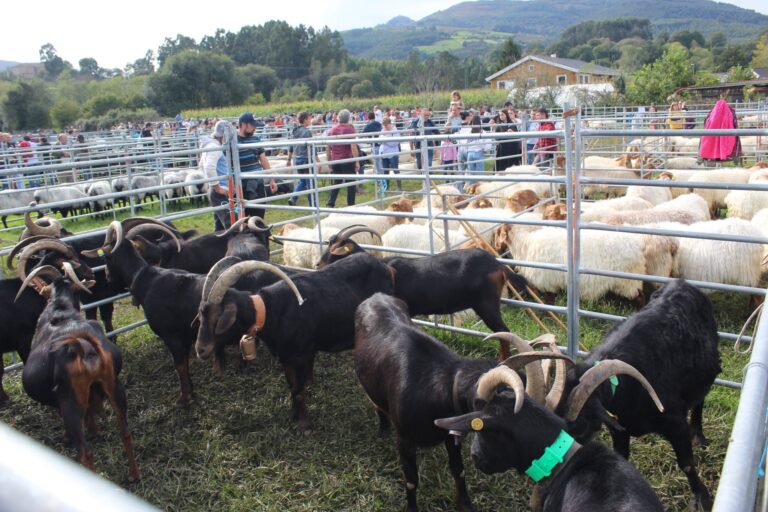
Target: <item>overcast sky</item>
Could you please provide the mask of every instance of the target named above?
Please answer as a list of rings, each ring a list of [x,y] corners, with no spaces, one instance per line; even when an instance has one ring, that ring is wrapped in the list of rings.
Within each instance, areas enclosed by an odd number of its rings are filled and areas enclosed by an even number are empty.
[[[218,27],[236,33],[243,25],[258,25],[272,19],[281,19],[294,26],[300,24],[320,28],[326,25],[335,30],[369,27],[386,22],[397,15],[403,15],[416,20],[461,2],[453,0],[244,0],[206,1],[132,0],[128,2],[85,0],[66,2],[59,0],[39,0],[30,4],[14,3],[16,7],[3,9],[4,19],[2,31],[3,43],[0,47],[0,60],[23,62],[39,62],[39,48],[46,43],[52,43],[58,54],[77,68],[79,59],[87,57],[95,58],[101,67],[123,69],[126,64],[144,56],[147,49],[157,50],[165,38],[181,33],[198,41],[205,35],[213,35]],[[768,15],[768,0],[732,0],[727,2]],[[23,19],[15,18],[21,14]]]

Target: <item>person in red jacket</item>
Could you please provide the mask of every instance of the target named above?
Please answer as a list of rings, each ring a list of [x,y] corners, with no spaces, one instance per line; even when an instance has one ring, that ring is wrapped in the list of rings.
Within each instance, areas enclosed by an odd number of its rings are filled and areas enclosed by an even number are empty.
[[[533,148],[536,152],[536,156],[533,163],[541,168],[546,168],[550,167],[554,158],[554,154],[557,150],[558,146],[557,138],[553,137],[547,137],[541,136]],[[539,126],[538,131],[554,131],[555,127],[554,123],[548,119],[548,110],[540,106],[535,112],[535,119],[539,120]]]

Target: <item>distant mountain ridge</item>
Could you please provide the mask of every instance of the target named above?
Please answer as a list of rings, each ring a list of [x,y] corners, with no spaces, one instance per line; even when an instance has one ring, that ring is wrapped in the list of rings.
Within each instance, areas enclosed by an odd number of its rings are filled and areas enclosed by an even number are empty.
[[[12,61],[0,60],[0,71],[4,71],[10,68],[19,64],[19,62]]]
[[[358,29],[341,32],[350,55],[381,59],[405,59],[414,47],[427,54],[447,50],[459,56],[480,55],[492,49],[511,35],[520,43],[554,42],[567,27],[584,21],[631,17],[650,19],[654,32],[672,33],[683,29],[699,31],[706,37],[715,32],[725,32],[729,41],[738,42],[753,39],[768,26],[768,16],[732,5],[710,0],[482,0],[463,2],[414,21],[400,15],[377,27]]]

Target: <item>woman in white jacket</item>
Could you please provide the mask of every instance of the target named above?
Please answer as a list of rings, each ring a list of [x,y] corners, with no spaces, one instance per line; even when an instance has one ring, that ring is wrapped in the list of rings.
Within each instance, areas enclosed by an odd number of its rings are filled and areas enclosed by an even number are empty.
[[[381,157],[381,162],[380,166],[382,171],[385,175],[389,175],[391,170],[394,174],[399,174],[399,155],[400,151],[399,142],[393,141],[384,141],[379,144],[378,152]],[[400,134],[389,117],[383,117],[382,124],[383,127],[380,138],[384,139],[396,137]],[[388,188],[388,181],[385,179],[381,181],[381,188],[385,193]],[[397,190],[402,192],[402,184],[400,179],[396,181]]]
[[[216,123],[211,139],[205,140],[201,145],[201,149],[210,149],[200,153],[199,168],[207,178],[218,178],[218,181],[212,183],[208,193],[208,197],[212,208],[225,204],[229,205],[228,175],[229,173],[227,161],[222,149],[222,144],[226,136],[227,121],[222,120]],[[228,210],[218,210],[214,212],[215,231],[223,230],[231,225],[229,211]]]

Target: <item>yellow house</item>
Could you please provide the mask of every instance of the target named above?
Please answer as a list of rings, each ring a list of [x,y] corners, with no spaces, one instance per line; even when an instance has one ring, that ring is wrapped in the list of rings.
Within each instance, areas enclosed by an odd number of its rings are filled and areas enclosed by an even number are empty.
[[[575,59],[559,58],[554,56],[528,55],[512,64],[489,76],[485,79],[494,89],[511,89],[525,85],[529,87],[541,87],[559,85],[592,84],[608,83],[621,75],[617,70]]]

